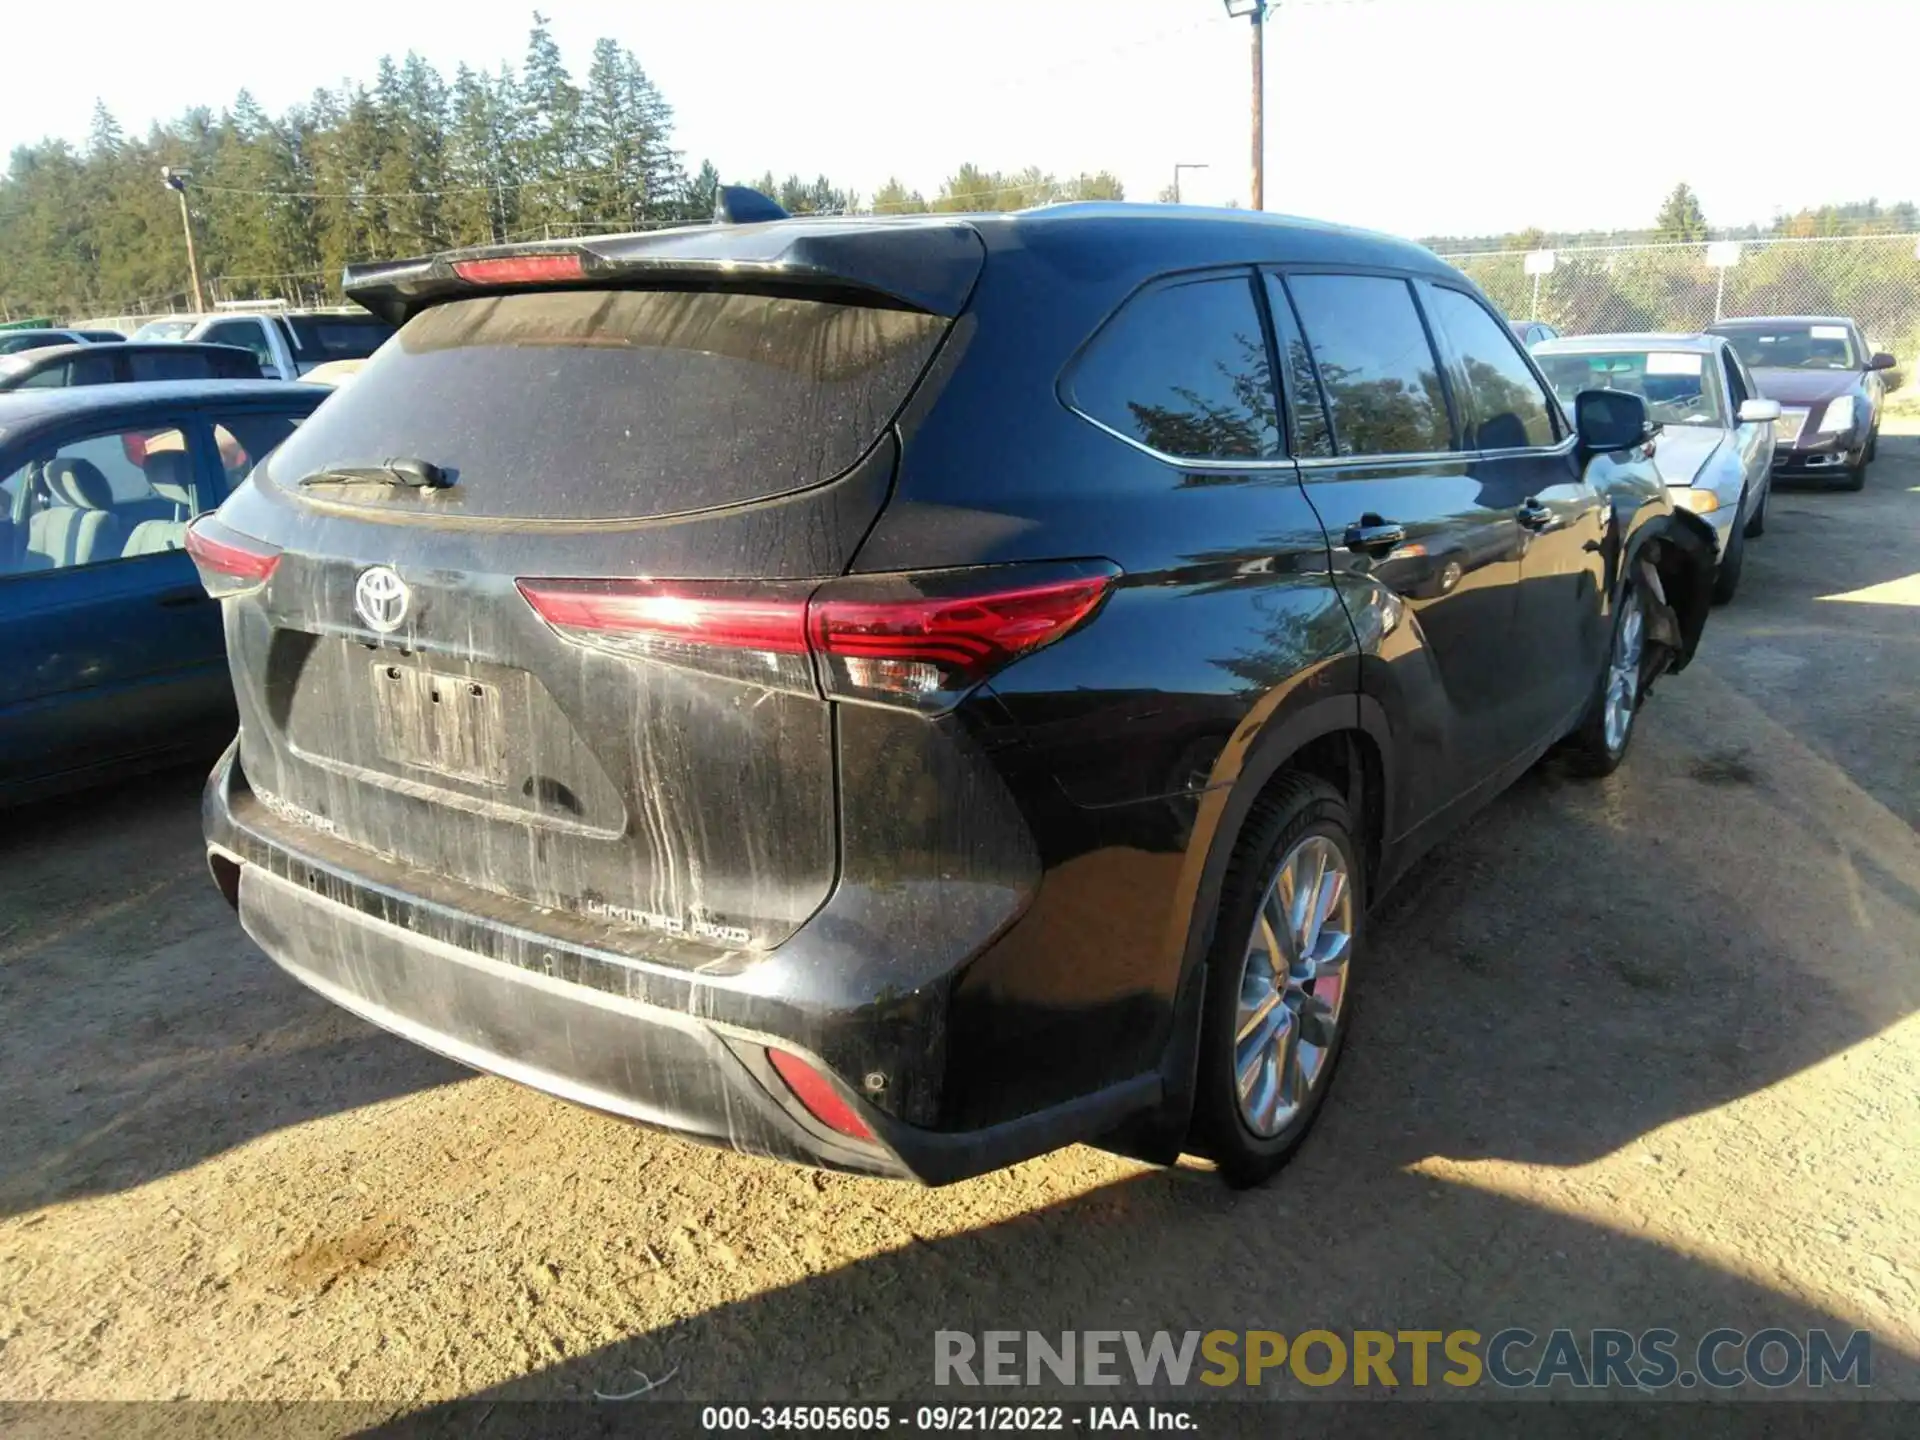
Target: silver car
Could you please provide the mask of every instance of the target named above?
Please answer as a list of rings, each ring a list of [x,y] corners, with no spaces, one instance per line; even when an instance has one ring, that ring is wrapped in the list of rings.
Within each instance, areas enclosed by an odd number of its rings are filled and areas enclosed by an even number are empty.
[[[1632,392],[1646,399],[1650,419],[1660,427],[1653,456],[1675,505],[1692,511],[1713,526],[1719,555],[1713,598],[1722,603],[1732,598],[1740,581],[1746,541],[1764,533],[1780,404],[1760,397],[1750,373],[1725,338],[1710,334],[1607,334],[1548,340],[1532,348],[1533,357],[1569,411],[1580,390],[1609,389]]]

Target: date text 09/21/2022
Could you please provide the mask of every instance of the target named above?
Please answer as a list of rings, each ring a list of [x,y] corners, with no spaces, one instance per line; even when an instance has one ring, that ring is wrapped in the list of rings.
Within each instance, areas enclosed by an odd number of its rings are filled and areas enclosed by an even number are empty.
[[[1168,1406],[1117,1404],[1075,1406],[988,1404],[895,1406],[870,1405],[705,1406],[701,1412],[701,1430],[715,1432],[796,1431],[814,1432],[873,1433],[897,1429],[907,1432],[1062,1432],[1072,1428],[1095,1432],[1112,1430],[1193,1431],[1200,1427],[1191,1411]]]

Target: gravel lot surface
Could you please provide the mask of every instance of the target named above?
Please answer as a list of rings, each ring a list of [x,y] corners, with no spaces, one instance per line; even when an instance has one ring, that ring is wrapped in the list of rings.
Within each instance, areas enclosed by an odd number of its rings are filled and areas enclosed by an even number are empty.
[[[453,1398],[618,1394],[670,1375],[656,1394],[677,1399],[916,1397],[930,1388],[933,1329],[1550,1328],[1870,1328],[1876,1394],[1920,1398],[1920,441],[1886,436],[1864,495],[1780,490],[1737,599],[1712,617],[1698,664],[1657,688],[1627,767],[1610,781],[1584,785],[1546,763],[1412,876],[1375,917],[1360,1012],[1337,1095],[1297,1162],[1266,1190],[1235,1195],[1197,1165],[1161,1172],[1084,1146],[942,1191],[830,1176],[681,1144],[463,1070],[365,1026],[298,988],[253,949],[205,877],[194,774],[165,776],[0,820],[0,1398],[358,1398],[387,1414]]]

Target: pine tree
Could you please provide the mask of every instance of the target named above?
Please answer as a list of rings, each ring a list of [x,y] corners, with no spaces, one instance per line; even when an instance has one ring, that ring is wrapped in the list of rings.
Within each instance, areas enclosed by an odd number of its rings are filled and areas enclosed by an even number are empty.
[[[674,143],[674,113],[633,52],[609,39],[596,44],[584,87],[573,83],[545,17],[536,13],[521,71],[504,63],[491,73],[460,66],[450,84],[418,53],[378,61],[368,84],[345,81],[274,117],[245,90],[220,114],[199,106],[130,139],[105,103],[96,103],[83,147],[53,140],[16,148],[0,180],[0,311],[64,316],[188,305],[188,275],[177,194],[159,183],[162,165],[192,172],[187,194],[204,279],[214,297],[282,296],[302,302],[338,295],[338,275],[347,263],[546,234],[575,235],[590,224],[631,226],[708,221],[722,177],[709,160],[689,178]],[[1119,198],[1122,187],[1109,172],[1083,173],[1062,183],[1038,168],[1003,174],[968,165],[955,172],[933,201],[892,177],[872,199],[878,213],[1017,208],[1061,197]],[[825,175],[765,173],[754,184],[798,215],[857,212],[861,197]],[[1883,210],[1869,203],[1820,211],[1838,226],[1883,225],[1912,208]]]
[[[685,183],[679,207],[674,218],[684,221],[706,221],[712,218],[716,207],[721,180],[717,167],[710,161],[703,161],[696,175]]]
[[[877,214],[925,213],[929,207],[923,195],[917,190],[910,191],[897,177],[890,177],[875,193],[871,206],[872,211]]]
[[[497,78],[471,71],[463,63],[457,70],[452,95],[447,169],[453,193],[448,196],[445,213],[453,244],[466,245],[498,242],[506,237],[517,215],[517,192],[514,187],[512,116],[516,103],[508,74]]]
[[[1709,238],[1709,228],[1697,195],[1686,182],[1679,182],[1663,204],[1655,223],[1656,232],[1663,241],[1703,241]]]
[[[565,67],[544,15],[536,12],[519,83],[519,132],[515,138],[517,168],[521,173],[521,224],[530,231],[566,233],[581,219],[577,178],[585,168],[580,143],[582,96]]]

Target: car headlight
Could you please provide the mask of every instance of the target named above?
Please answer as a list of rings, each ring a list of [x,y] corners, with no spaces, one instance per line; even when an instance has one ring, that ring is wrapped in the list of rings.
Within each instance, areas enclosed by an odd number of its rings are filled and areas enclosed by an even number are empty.
[[[1716,511],[1720,505],[1719,497],[1712,489],[1685,486],[1669,486],[1666,491],[1675,508],[1686,509],[1698,514],[1707,514]]]
[[[1844,395],[1828,402],[1818,429],[1820,433],[1849,431],[1855,423],[1855,401],[1852,395]]]

